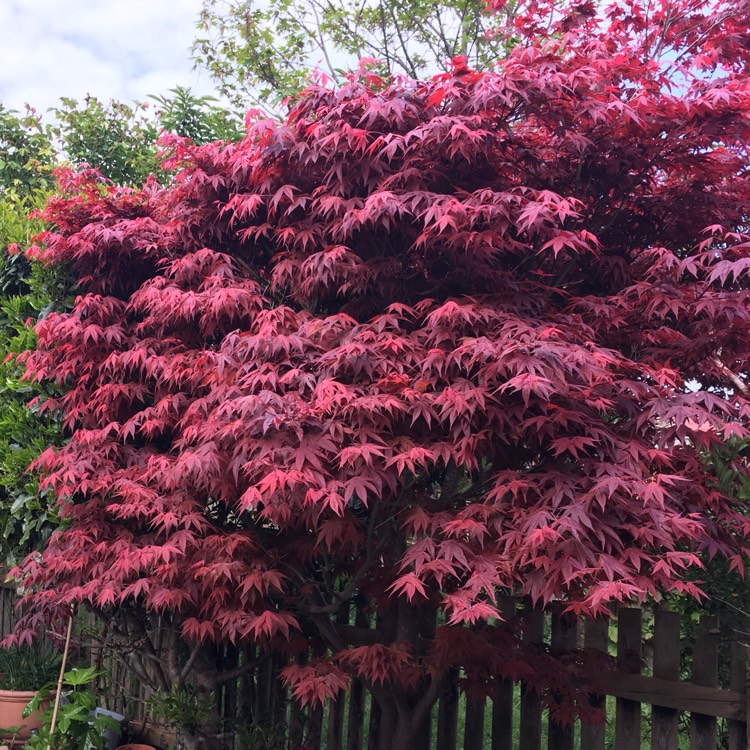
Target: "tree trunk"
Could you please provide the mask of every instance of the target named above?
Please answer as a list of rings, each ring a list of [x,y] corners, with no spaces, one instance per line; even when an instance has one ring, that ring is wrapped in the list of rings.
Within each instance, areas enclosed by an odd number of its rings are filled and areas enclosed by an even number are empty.
[[[408,750],[413,746],[417,733],[418,728],[411,723],[399,720],[393,740],[389,747],[395,750]]]
[[[412,708],[401,705],[397,706],[391,703],[391,708],[388,712],[384,711],[382,716],[379,741],[379,750],[412,750],[423,723],[417,721]]]
[[[390,748],[396,749],[392,742],[395,736],[398,718],[398,714],[395,704],[392,700],[382,699],[378,699],[378,704],[380,708],[380,713],[378,729],[378,750],[390,750]]]
[[[443,680],[433,681],[426,678],[415,691],[402,692],[386,688],[370,688],[373,696],[373,706],[378,705],[380,717],[378,727],[377,750],[418,750],[422,746],[430,747],[431,711],[442,689]],[[433,641],[437,622],[437,613],[435,607],[409,608],[402,600],[397,607],[392,607],[379,614],[378,626],[388,644],[396,640],[410,642],[416,645],[417,649],[424,648],[424,641]]]
[[[416,745],[417,739],[424,730],[425,722],[430,721],[431,711],[436,699],[438,686],[429,685],[426,690],[421,691],[420,696],[411,696],[409,700],[401,696],[395,696],[385,691],[377,690],[377,695],[374,699],[380,707],[380,721],[378,739],[378,750],[412,750]]]

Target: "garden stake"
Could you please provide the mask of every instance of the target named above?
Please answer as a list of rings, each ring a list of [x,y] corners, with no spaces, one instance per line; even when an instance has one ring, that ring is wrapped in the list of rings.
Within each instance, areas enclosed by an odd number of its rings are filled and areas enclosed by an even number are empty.
[[[57,686],[48,742],[46,750],[51,750],[52,740],[54,733],[59,707],[66,665],[70,644],[73,625],[73,613],[71,609],[71,614],[69,619],[64,649]]]

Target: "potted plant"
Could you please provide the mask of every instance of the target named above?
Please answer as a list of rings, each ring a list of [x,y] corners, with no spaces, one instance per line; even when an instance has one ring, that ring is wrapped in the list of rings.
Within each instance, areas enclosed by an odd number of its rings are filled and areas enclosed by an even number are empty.
[[[59,653],[48,647],[36,644],[30,647],[15,647],[8,649],[0,649],[0,736],[15,736],[21,739],[27,739],[32,731],[42,725],[41,710],[31,713],[25,718],[23,714],[26,705],[34,698],[41,687],[55,679],[59,671],[61,658]]]
[[[60,750],[105,750],[116,745],[120,735],[120,721],[113,712],[97,710],[97,697],[90,686],[97,675],[96,667],[73,668],[63,675],[64,699],[59,705],[54,732],[52,728],[52,718],[54,710],[50,699],[56,684],[51,683],[42,688],[28,705],[26,713],[42,711],[41,719],[38,730],[24,746],[29,750],[45,750],[50,747]]]

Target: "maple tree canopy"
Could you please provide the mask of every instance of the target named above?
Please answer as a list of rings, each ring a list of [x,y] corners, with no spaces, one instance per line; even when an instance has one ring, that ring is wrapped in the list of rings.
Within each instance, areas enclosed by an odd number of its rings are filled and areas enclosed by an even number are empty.
[[[284,671],[298,698],[309,701],[336,694],[354,674],[373,690],[420,691],[451,666],[462,666],[469,681],[510,674],[534,681],[527,664],[510,660],[498,618],[498,593],[519,593],[542,605],[561,599],[573,613],[598,614],[612,604],[672,592],[700,595],[684,573],[717,553],[741,568],[750,521],[715,485],[706,452],[729,437],[748,435],[749,284],[750,116],[748,4],[658,2],[648,18],[637,2],[612,8],[600,19],[587,4],[515,17],[518,46],[490,72],[477,73],[456,59],[453,71],[428,81],[383,81],[364,69],[340,89],[313,84],[295,100],[285,123],[250,117],[243,142],[201,146],[173,137],[164,142],[180,174],[165,188],[149,182],[140,190],[113,188],[92,172],[60,173],[58,193],[43,214],[52,227],[32,251],[44,261],[69,265],[83,290],[71,311],[38,322],[38,350],[25,355],[28,378],[52,381],[67,390],[43,407],[61,410],[71,441],[37,461],[68,522],[19,572],[29,588],[24,631],[82,601],[103,612],[128,605],[170,614],[187,640],[255,640],[275,646],[312,636],[327,644],[328,655]],[[383,620],[366,637],[335,614],[354,597]],[[438,609],[440,625],[423,650],[418,613]]]

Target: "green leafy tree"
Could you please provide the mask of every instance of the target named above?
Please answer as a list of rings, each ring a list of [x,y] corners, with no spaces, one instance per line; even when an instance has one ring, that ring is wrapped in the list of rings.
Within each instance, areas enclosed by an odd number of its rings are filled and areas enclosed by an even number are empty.
[[[67,293],[67,276],[58,269],[46,268],[34,264],[25,280],[20,281],[29,288],[26,293],[0,297],[0,446],[0,561],[7,564],[40,545],[59,524],[50,493],[39,488],[37,476],[27,471],[29,463],[49,444],[61,444],[60,422],[44,412],[43,405],[51,390],[47,387],[21,379],[21,371],[14,359],[14,354],[35,345],[35,334],[28,322],[35,321],[49,309],[65,307],[64,303],[54,298]],[[14,257],[3,255],[3,267]],[[19,223],[26,220],[24,214],[18,214]],[[52,291],[58,286],[59,294]],[[30,227],[36,222],[28,221]]]
[[[26,407],[28,401],[45,397],[45,390],[38,384],[31,384],[20,379],[21,370],[13,360],[13,354],[35,345],[35,334],[29,324],[51,309],[52,300],[59,296],[53,289],[60,282],[59,273],[51,269],[34,268],[22,254],[11,251],[16,246],[25,247],[43,227],[42,222],[29,216],[43,206],[52,189],[54,167],[59,158],[50,133],[33,109],[19,114],[0,105],[0,283],[0,562],[8,564],[24,553],[39,546],[57,524],[48,493],[40,492],[36,477],[27,471],[28,464],[48,442],[59,443],[59,429],[52,419]]]
[[[690,643],[697,634],[701,617],[707,615],[716,617],[721,634],[719,646],[722,657],[719,661],[721,668],[720,677],[724,684],[728,683],[729,650],[736,632],[747,633],[750,628],[750,592],[744,572],[730,566],[722,556],[704,553],[702,557],[703,569],[690,572],[687,577],[698,583],[708,596],[700,601],[687,597],[672,597],[671,605],[688,616],[684,619],[684,647],[682,655],[684,673],[689,675],[690,655]],[[711,450],[706,457],[706,463],[714,474],[716,489],[726,496],[734,498],[737,510],[750,517],[750,440],[733,438]]]
[[[198,26],[200,35],[193,46],[194,59],[210,72],[222,94],[238,105],[250,101],[271,107],[285,97],[300,90],[316,66],[338,81],[343,78],[342,70],[356,69],[360,58],[372,58],[380,62],[381,72],[402,73],[417,78],[447,70],[451,58],[462,55],[475,69],[487,68],[507,48],[509,38],[492,33],[498,26],[498,16],[487,13],[485,0],[442,0],[437,3],[421,0],[360,0],[354,3],[343,0],[204,0]],[[513,14],[516,3],[510,3],[505,13]]]
[[[196,96],[188,89],[180,86],[169,90],[170,96],[150,96],[158,104],[157,115],[160,125],[164,130],[188,138],[200,146],[216,140],[227,141],[237,141],[245,134],[241,118],[235,113],[217,105],[218,100],[211,96]]]
[[[218,140],[227,141],[238,140],[245,133],[238,115],[219,108],[211,96],[196,96],[188,88],[178,87],[170,90],[170,96],[151,96],[157,105],[136,102],[129,104],[113,100],[106,104],[93,97],[88,97],[81,103],[69,98],[61,98],[62,105],[54,110],[57,122],[48,128],[48,132],[62,145],[61,157],[76,166],[85,164],[100,171],[104,177],[119,185],[140,186],[151,174],[164,181],[168,174],[163,170],[158,139],[161,132],[166,131],[188,138],[199,145]]]
[[[58,123],[50,127],[50,131],[60,142],[64,157],[75,165],[86,164],[99,170],[103,175],[117,184],[127,185],[140,184],[152,173],[159,170],[156,143],[159,131],[158,123],[148,111],[147,105],[136,103],[130,105],[116,101],[105,104],[93,97],[87,97],[82,104],[71,98],[61,98],[61,106],[53,110]]]
[[[3,106],[0,101],[0,193],[4,199],[9,195],[22,198],[52,187],[51,171],[56,156],[49,135],[44,128],[40,119],[33,109],[29,109],[22,115]]]

